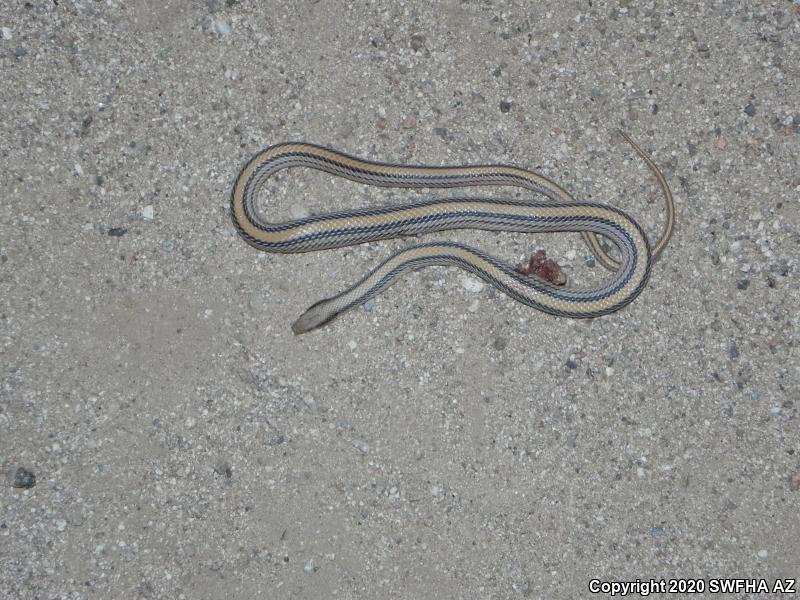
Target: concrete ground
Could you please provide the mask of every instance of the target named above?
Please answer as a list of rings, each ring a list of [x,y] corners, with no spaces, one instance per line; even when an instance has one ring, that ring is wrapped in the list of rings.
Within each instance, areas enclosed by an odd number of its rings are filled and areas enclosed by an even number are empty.
[[[549,1],[339,2],[10,0],[0,5],[0,192],[0,597],[26,599],[453,598],[590,598],[589,582],[685,578],[785,578],[800,578],[800,264],[800,4],[786,1]],[[301,138],[377,160],[438,164],[504,162],[538,169],[581,197],[627,209],[655,237],[665,218],[651,174],[613,131],[628,131],[662,168],[676,196],[677,230],[642,296],[620,313],[580,323],[541,314],[471,280],[462,271],[432,268],[412,274],[371,303],[308,335],[293,337],[289,325],[309,304],[339,292],[408,240],[395,240],[307,255],[266,255],[238,238],[227,213],[231,183],[246,160],[262,145]],[[278,177],[262,195],[272,218],[415,200],[426,192],[376,190],[317,173],[293,172]],[[464,231],[425,238],[463,240],[516,264],[543,247],[580,285],[606,276],[577,235],[533,236]],[[520,195],[518,190],[469,191],[469,195]]]

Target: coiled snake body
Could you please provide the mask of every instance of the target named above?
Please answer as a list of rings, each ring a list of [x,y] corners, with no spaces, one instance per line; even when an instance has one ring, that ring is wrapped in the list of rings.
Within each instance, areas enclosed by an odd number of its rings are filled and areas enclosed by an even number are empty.
[[[521,274],[511,266],[479,250],[454,242],[430,242],[405,248],[388,258],[346,291],[311,306],[291,327],[297,335],[325,324],[346,311],[367,301],[394,283],[405,272],[431,265],[454,265],[471,272],[522,303],[552,315],[579,318],[597,317],[620,309],[635,299],[646,285],[654,258],[661,252],[672,234],[674,215],[672,197],[664,177],[649,157],[625,134],[620,132],[647,164],[656,177],[664,194],[668,220],[661,237],[652,250],[640,225],[623,211],[605,204],[575,201],[566,190],[538,173],[507,165],[465,166],[410,166],[367,161],[315,144],[288,142],[261,149],[242,169],[234,184],[231,200],[232,219],[242,237],[254,247],[268,252],[291,253],[322,250],[395,237],[464,228],[524,232],[580,232],[600,263],[615,272],[600,287],[588,288],[559,287],[535,276]],[[519,186],[546,196],[544,200],[505,200],[481,198],[435,199],[400,206],[349,210],[278,223],[263,221],[255,207],[255,198],[265,179],[288,167],[308,167],[368,185],[404,188],[442,188],[487,185]],[[610,258],[596,237],[603,236],[617,248],[619,259]]]

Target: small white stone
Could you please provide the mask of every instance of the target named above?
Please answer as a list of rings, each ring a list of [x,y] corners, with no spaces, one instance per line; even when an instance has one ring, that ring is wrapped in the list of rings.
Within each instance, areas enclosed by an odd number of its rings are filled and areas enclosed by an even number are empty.
[[[468,307],[468,311],[473,313],[478,311],[479,305],[480,304],[478,299],[475,299]]]
[[[213,26],[216,33],[220,35],[226,35],[231,33],[231,29],[230,25],[226,22],[222,20],[215,20]]]
[[[305,206],[299,203],[293,203],[290,207],[290,214],[292,218],[297,219],[301,219],[305,218],[309,216],[309,212]]]
[[[577,252],[574,250],[570,250],[565,253],[565,255],[566,259],[570,261],[574,260],[577,256]]]
[[[758,558],[762,559],[766,559],[768,556],[768,551],[765,549],[760,549],[757,554]]]
[[[315,569],[314,564],[312,560],[309,560],[304,566],[304,571],[307,573],[313,573]]]
[[[476,293],[480,292],[485,288],[484,284],[480,280],[470,277],[463,277],[461,280],[462,287],[470,292]]]
[[[365,442],[361,440],[354,440],[351,442],[353,446],[366,455],[369,451],[369,445]]]
[[[153,205],[146,205],[142,210],[142,217],[146,220],[152,220],[154,217],[154,209]]]
[[[357,344],[354,340],[350,340],[348,343],[348,347],[352,350],[354,350],[357,348]]]
[[[12,39],[12,32],[10,28],[6,27],[2,27],[0,30],[3,39],[8,40]]]
[[[73,168],[75,174],[79,176],[83,176],[83,171],[82,167],[78,164],[76,163]]]
[[[65,530],[67,524],[65,520],[60,519],[55,521],[56,527],[58,531],[64,531],[64,528]]]

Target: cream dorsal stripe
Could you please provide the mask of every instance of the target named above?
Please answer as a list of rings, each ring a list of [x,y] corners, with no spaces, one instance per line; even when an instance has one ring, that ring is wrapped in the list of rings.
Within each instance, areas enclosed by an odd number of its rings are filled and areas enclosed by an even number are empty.
[[[231,214],[238,231],[247,242],[263,251],[289,253],[316,251],[394,237],[463,228],[526,232],[580,232],[600,262],[615,272],[603,286],[589,289],[557,287],[535,276],[522,275],[507,264],[471,247],[455,243],[426,243],[406,248],[390,257],[349,289],[308,309],[292,326],[294,333],[303,333],[325,324],[337,316],[379,294],[407,271],[433,265],[453,265],[466,269],[522,303],[554,315],[588,319],[618,310],[637,297],[647,283],[653,259],[662,251],[671,234],[674,221],[672,197],[664,177],[649,157],[625,134],[620,132],[647,164],[664,192],[668,222],[653,252],[640,226],[621,210],[603,204],[577,202],[556,183],[535,172],[507,165],[453,166],[410,166],[367,161],[322,146],[299,142],[282,143],[263,149],[246,164],[235,181],[231,199]],[[275,224],[262,219],[255,208],[256,195],[266,179],[278,171],[290,167],[308,167],[368,185],[409,188],[458,187],[485,185],[519,186],[546,197],[541,201],[488,199],[484,198],[439,199],[374,209],[355,209]],[[600,235],[616,247],[619,259],[612,259],[597,241]]]

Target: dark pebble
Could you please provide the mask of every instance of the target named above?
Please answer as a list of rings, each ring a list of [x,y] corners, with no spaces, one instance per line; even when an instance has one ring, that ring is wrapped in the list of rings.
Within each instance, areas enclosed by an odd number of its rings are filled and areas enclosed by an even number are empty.
[[[574,370],[578,368],[579,364],[575,361],[569,358],[566,362],[566,367],[571,370]]]
[[[730,345],[728,354],[731,359],[735,359],[739,357],[740,353],[738,347],[735,342]]]
[[[737,282],[737,288],[740,290],[747,290],[750,284],[750,280],[748,279],[744,279]]]
[[[124,235],[128,230],[127,228],[120,227],[116,227],[108,230],[108,235],[112,237],[120,237]]]
[[[504,113],[508,113],[511,109],[512,105],[510,102],[506,101],[501,101],[499,107],[501,112]]]
[[[223,476],[229,480],[232,476],[232,469],[230,465],[227,461],[221,461],[214,466],[214,471],[219,475]]]
[[[425,47],[425,36],[418,34],[412,36],[410,42],[411,48],[415,51],[419,51]]]
[[[502,337],[498,337],[500,338],[495,339],[492,345],[495,350],[502,351],[507,347],[508,343],[507,339]]]
[[[27,489],[34,487],[36,483],[36,478],[35,474],[22,467],[19,467],[14,474],[13,487]]]
[[[16,47],[13,51],[14,56],[17,58],[21,58],[27,55],[29,51],[25,48],[21,47]]]
[[[756,113],[756,109],[754,105],[752,103],[748,103],[743,109],[745,113],[746,114],[751,117],[755,115]]]

